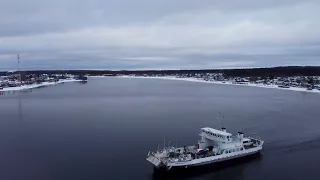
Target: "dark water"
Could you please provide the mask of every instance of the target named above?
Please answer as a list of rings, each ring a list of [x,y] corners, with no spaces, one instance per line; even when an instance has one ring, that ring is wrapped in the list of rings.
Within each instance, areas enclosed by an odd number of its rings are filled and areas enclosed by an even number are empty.
[[[261,157],[249,162],[210,171],[181,176],[168,176],[167,179],[192,179],[196,180],[215,179],[278,180],[289,179],[318,179],[320,158],[320,94],[286,91],[281,90],[197,83],[189,82],[161,80],[103,78],[105,79],[90,79],[88,84],[70,83],[18,93],[6,93],[0,97],[0,180],[57,180],[86,179],[90,180],[127,179],[158,179],[153,174],[152,166],[145,159],[147,151],[157,149],[158,144],[163,145],[163,138],[175,145],[195,144],[199,138],[199,128],[203,126],[209,126],[217,128],[224,126],[231,132],[243,131],[247,135],[257,134],[266,141],[264,150]],[[218,111],[223,115],[225,119],[217,119]]]

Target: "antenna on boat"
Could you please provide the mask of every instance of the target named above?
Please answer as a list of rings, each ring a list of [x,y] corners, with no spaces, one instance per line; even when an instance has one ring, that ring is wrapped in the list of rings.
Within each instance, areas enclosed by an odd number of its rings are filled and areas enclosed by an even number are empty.
[[[164,138],[164,144],[163,149],[165,149],[165,143],[166,145],[165,140],[165,136]]]
[[[217,119],[219,123],[223,125],[222,122],[223,122],[224,118],[225,117],[221,116],[221,112],[219,110],[218,114]],[[221,122],[220,123],[220,121],[221,121]],[[223,126],[223,127],[224,127],[225,126]]]
[[[202,118],[200,122],[201,124],[201,128],[204,127],[203,120]]]
[[[224,120],[224,118],[225,117],[221,116],[221,112],[219,110],[217,119],[220,120]]]

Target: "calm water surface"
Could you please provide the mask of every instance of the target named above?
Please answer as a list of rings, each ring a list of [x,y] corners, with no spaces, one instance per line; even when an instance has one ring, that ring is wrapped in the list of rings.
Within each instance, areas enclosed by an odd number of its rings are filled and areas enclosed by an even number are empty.
[[[257,134],[266,141],[264,150],[261,157],[255,160],[225,168],[182,176],[168,176],[167,179],[190,179],[194,180],[219,179],[263,180],[290,179],[318,179],[320,158],[320,94],[237,86],[208,84],[192,82],[142,79],[106,78],[90,79],[87,84],[69,83],[17,93],[5,93],[0,96],[0,180],[57,180],[86,179],[90,180],[137,179],[158,179],[153,173],[152,166],[145,159],[147,151],[157,149],[158,144],[163,145],[163,138],[175,145],[195,144],[199,138],[199,128],[205,126],[219,128],[223,126],[227,127],[227,131],[234,133],[240,130],[247,135]],[[225,119],[216,119],[220,111]]]

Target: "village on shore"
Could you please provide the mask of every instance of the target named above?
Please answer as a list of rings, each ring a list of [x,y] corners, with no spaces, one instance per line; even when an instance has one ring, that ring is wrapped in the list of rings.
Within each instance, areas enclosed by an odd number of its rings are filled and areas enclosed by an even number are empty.
[[[87,81],[87,77],[85,76],[68,74],[62,73],[64,74],[29,74],[31,73],[26,74],[25,72],[21,71],[9,71],[4,75],[0,76],[0,91],[13,91],[26,89],[30,89],[44,86],[57,84],[60,83],[76,81]]]
[[[206,73],[204,74],[198,73],[194,74],[173,74],[169,76],[163,75],[154,75],[142,74],[137,75],[135,74],[131,74],[128,76],[143,77],[165,77],[186,78],[190,78],[204,81],[213,82],[227,83],[243,85],[249,84],[264,85],[269,86],[273,85],[278,87],[281,88],[292,88],[290,87],[299,88],[304,88],[308,90],[312,90],[315,89],[320,90],[320,76],[305,76],[283,77],[270,77],[266,78],[262,77],[226,77],[221,73]]]

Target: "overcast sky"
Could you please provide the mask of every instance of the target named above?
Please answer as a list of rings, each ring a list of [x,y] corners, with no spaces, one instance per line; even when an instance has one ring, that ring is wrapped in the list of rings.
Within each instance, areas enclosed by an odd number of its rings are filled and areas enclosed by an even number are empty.
[[[0,0],[0,70],[17,69],[17,53],[21,55],[21,69],[197,69],[220,68],[264,67],[286,65],[320,65],[320,1],[305,0],[192,0],[67,0]]]

